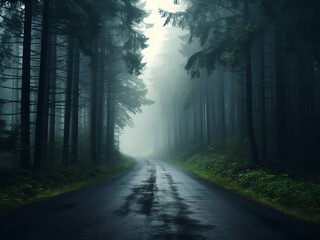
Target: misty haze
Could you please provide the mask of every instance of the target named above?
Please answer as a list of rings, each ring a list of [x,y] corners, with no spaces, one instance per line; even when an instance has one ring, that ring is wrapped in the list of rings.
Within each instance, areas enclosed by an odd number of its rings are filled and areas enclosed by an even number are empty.
[[[320,0],[47,0],[0,0],[0,240],[98,239],[105,240],[135,239],[168,240],[236,239],[251,240],[320,239],[320,17]]]

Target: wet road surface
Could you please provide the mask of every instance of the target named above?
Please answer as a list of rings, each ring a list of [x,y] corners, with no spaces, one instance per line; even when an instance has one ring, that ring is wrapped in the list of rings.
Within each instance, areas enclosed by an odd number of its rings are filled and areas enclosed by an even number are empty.
[[[177,239],[186,240],[193,239],[197,240],[208,239],[256,240],[269,239],[275,240],[280,239],[320,239],[320,231],[319,227],[297,221],[239,196],[220,187],[199,178],[190,173],[168,163],[148,158],[137,158],[131,168],[124,173],[90,187],[22,208],[11,214],[0,218],[0,240],[13,239],[42,239],[46,240],[55,239],[86,239],[90,240],[151,239]]]

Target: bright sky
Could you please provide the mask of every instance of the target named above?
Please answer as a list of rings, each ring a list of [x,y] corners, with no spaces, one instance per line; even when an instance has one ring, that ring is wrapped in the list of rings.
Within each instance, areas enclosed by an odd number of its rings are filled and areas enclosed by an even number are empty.
[[[147,11],[152,11],[148,18],[144,19],[146,23],[154,24],[153,28],[147,29],[145,30],[145,34],[149,39],[149,43],[148,41],[149,47],[143,51],[145,57],[144,61],[150,63],[148,64],[153,64],[155,59],[156,55],[160,53],[163,40],[165,35],[167,31],[167,28],[163,27],[163,22],[164,24],[165,19],[161,17],[158,11],[159,8],[168,11],[173,12],[179,10],[178,6],[173,4],[173,0],[146,0],[146,7],[145,7]]]
[[[145,11],[151,11],[151,14],[145,20],[146,23],[153,24],[154,27],[144,30],[145,36],[149,38],[148,44],[148,48],[143,51],[144,58],[143,61],[148,63],[141,77],[149,90],[148,96],[151,100],[155,94],[153,90],[151,82],[149,80],[151,77],[152,68],[162,63],[157,60],[163,48],[162,44],[168,31],[167,27],[163,27],[165,19],[161,17],[158,11],[159,8],[167,11],[174,12],[182,10],[182,6],[176,5],[173,4],[173,0],[146,0]],[[125,153],[133,155],[145,155],[153,153],[153,143],[154,141],[152,132],[153,130],[152,117],[155,113],[155,107],[153,106],[143,108],[143,113],[132,116],[135,125],[134,128],[125,128],[120,140],[121,142],[120,149]]]

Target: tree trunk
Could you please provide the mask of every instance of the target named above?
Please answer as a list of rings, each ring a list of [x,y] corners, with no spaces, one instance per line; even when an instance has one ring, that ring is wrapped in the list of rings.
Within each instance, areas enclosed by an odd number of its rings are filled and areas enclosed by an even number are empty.
[[[46,82],[45,88],[44,103],[43,124],[43,132],[42,139],[43,137],[42,157],[43,161],[47,161],[48,159],[48,141],[49,125],[49,121],[50,99],[50,93],[51,81],[52,51],[52,25],[50,24],[50,20],[52,17],[52,11],[48,10],[49,13],[47,15],[49,14],[48,30],[47,37],[48,37],[47,44],[47,53],[46,74],[46,78],[45,76]],[[48,7],[51,9],[50,4],[52,3],[50,2]]]
[[[63,164],[66,166],[70,165],[69,164],[69,143],[70,125],[71,107],[72,95],[73,65],[74,44],[74,39],[70,36],[68,36],[67,67],[67,79],[66,100],[65,104],[64,125],[64,129],[63,150]]]
[[[48,59],[48,39],[49,17],[49,12],[50,2],[49,0],[45,0],[43,6],[43,12],[42,17],[43,15],[42,32],[41,48],[40,65],[40,74],[39,78],[38,99],[37,104],[36,125],[35,142],[34,163],[34,169],[37,170],[41,167],[41,164],[43,159],[44,143],[47,139],[43,139],[45,134],[44,132],[47,128],[44,125],[45,121],[45,117],[49,116],[44,116],[45,110],[45,93],[47,86],[47,76],[48,76],[47,72],[48,66],[47,67]]]
[[[193,117],[193,140],[198,140],[198,106],[196,101],[193,105],[192,111]]]
[[[100,67],[99,69],[100,71],[97,86],[97,161],[99,162],[101,161],[102,153],[101,148],[102,150],[103,134],[103,120],[104,114],[103,116],[104,104],[104,85],[105,71],[104,50],[102,47],[100,55],[99,56],[99,63]]]
[[[90,133],[91,140],[90,138],[91,146],[91,158],[93,162],[97,162],[97,147],[96,142],[97,136],[96,132],[97,132],[96,126],[97,118],[96,119],[97,113],[97,83],[98,73],[97,75],[98,70],[97,51],[97,49],[95,49],[93,54],[91,57],[91,98],[90,119]]]
[[[235,132],[235,98],[234,96],[235,88],[234,78],[233,75],[230,83],[231,85],[231,89],[229,95],[229,103],[230,107],[229,114],[229,133],[231,137],[233,137]]]
[[[199,122],[199,138],[200,145],[203,146],[204,138],[204,134],[203,136],[204,130],[204,109],[203,92],[203,88],[201,83],[199,94],[199,117],[200,115]]]
[[[20,46],[21,45],[17,44],[15,46],[15,56],[17,56],[17,62],[15,66],[16,67],[15,74],[16,79],[13,79],[12,82],[12,89],[16,88],[17,90],[20,86],[20,79],[18,79],[20,74],[20,63],[21,65],[20,58]],[[18,106],[19,98],[19,91],[12,91],[12,99],[17,102],[12,104],[12,113],[18,113],[19,111],[19,104]],[[12,117],[11,122],[12,126],[17,125],[19,125],[19,117],[17,114],[13,114]],[[17,42],[21,39],[17,38],[16,40]],[[13,153],[16,154],[16,153],[17,152]]]
[[[261,74],[260,78],[261,84],[260,88],[261,94],[261,120],[261,160],[264,161],[265,161],[266,155],[266,116],[265,97],[265,60],[264,41],[264,36],[261,36],[260,49],[260,62]]]
[[[245,48],[245,65],[246,79],[245,83],[246,89],[246,110],[247,120],[248,134],[250,142],[252,159],[253,163],[257,165],[260,163],[259,158],[254,130],[253,121],[253,117],[252,96],[252,82],[251,51],[250,44],[251,43],[247,42]],[[248,0],[245,0],[245,24],[248,24]]]
[[[275,69],[276,91],[276,96],[277,128],[277,152],[279,157],[283,163],[287,163],[288,159],[288,151],[287,132],[286,117],[287,117],[286,113],[285,92],[285,79],[284,74],[283,51],[283,42],[282,31],[280,27],[274,25],[274,45],[275,49],[274,53],[275,61]]]
[[[206,81],[206,117],[207,133],[207,145],[211,145],[211,120],[210,103],[209,98],[210,92],[209,94],[210,89],[209,84],[209,76],[207,76]]]
[[[226,138],[226,125],[225,108],[225,95],[224,80],[224,76],[222,71],[221,74],[219,81],[220,83],[220,118],[221,136],[222,141],[224,141]]]
[[[74,74],[73,87],[73,91],[72,96],[73,94],[72,113],[72,136],[71,155],[71,162],[74,164],[78,163],[78,137],[79,115],[79,85],[80,63],[80,52],[79,39],[75,40],[74,49]]]
[[[112,103],[111,106],[111,126],[110,139],[111,137],[110,146],[111,144],[110,149],[111,157],[113,156],[115,144],[115,123],[116,109],[116,105],[115,107],[116,102],[113,100],[110,102]]]
[[[55,139],[56,119],[56,89],[57,69],[57,37],[55,33],[53,33],[52,36],[52,46],[51,53],[52,51],[51,58],[51,68],[50,75],[51,73],[50,90],[51,94],[49,95],[51,96],[50,103],[50,117],[49,138],[49,151],[51,156],[54,152],[55,148]]]
[[[247,133],[246,128],[247,130],[246,124],[246,120],[245,103],[246,105],[245,96],[245,81],[243,77],[241,77],[240,86],[240,90],[239,88],[240,94],[240,98],[238,101],[238,105],[239,113],[238,115],[240,134],[242,140],[246,138],[247,137]]]
[[[22,168],[26,169],[31,167],[30,148],[30,75],[31,41],[31,37],[32,15],[32,0],[25,0],[25,7],[24,32],[23,43],[23,61],[22,78],[21,101],[21,150],[20,155],[21,153],[21,160],[20,158]]]
[[[211,109],[212,133],[212,141],[215,141],[219,139],[218,123],[217,112],[217,99],[215,97],[215,88],[213,84],[212,89],[213,95],[211,101]],[[214,82],[213,83],[214,85]]]
[[[107,123],[106,140],[106,154],[107,160],[110,156],[111,142],[111,86],[112,82],[111,84],[110,82],[107,88]]]

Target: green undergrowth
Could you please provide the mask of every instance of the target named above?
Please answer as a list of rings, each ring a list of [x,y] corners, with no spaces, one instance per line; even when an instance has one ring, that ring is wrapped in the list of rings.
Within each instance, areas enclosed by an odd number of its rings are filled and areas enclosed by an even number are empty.
[[[293,171],[281,171],[274,169],[269,169],[258,167],[253,167],[248,164],[243,157],[246,154],[239,156],[240,161],[235,161],[237,155],[224,151],[216,151],[213,149],[200,150],[195,148],[188,148],[178,156],[170,160],[170,162],[193,172],[199,176],[211,181],[246,197],[254,200],[284,213],[308,222],[312,222],[320,224],[320,191],[319,176],[301,172]]]
[[[71,166],[67,168],[57,167],[39,171],[16,170],[6,171],[2,171],[0,177],[0,215],[5,214],[16,208],[41,200],[49,198],[87,186],[117,174],[130,167],[132,160],[128,157],[121,157],[121,159],[116,163],[104,165],[87,165]]]

